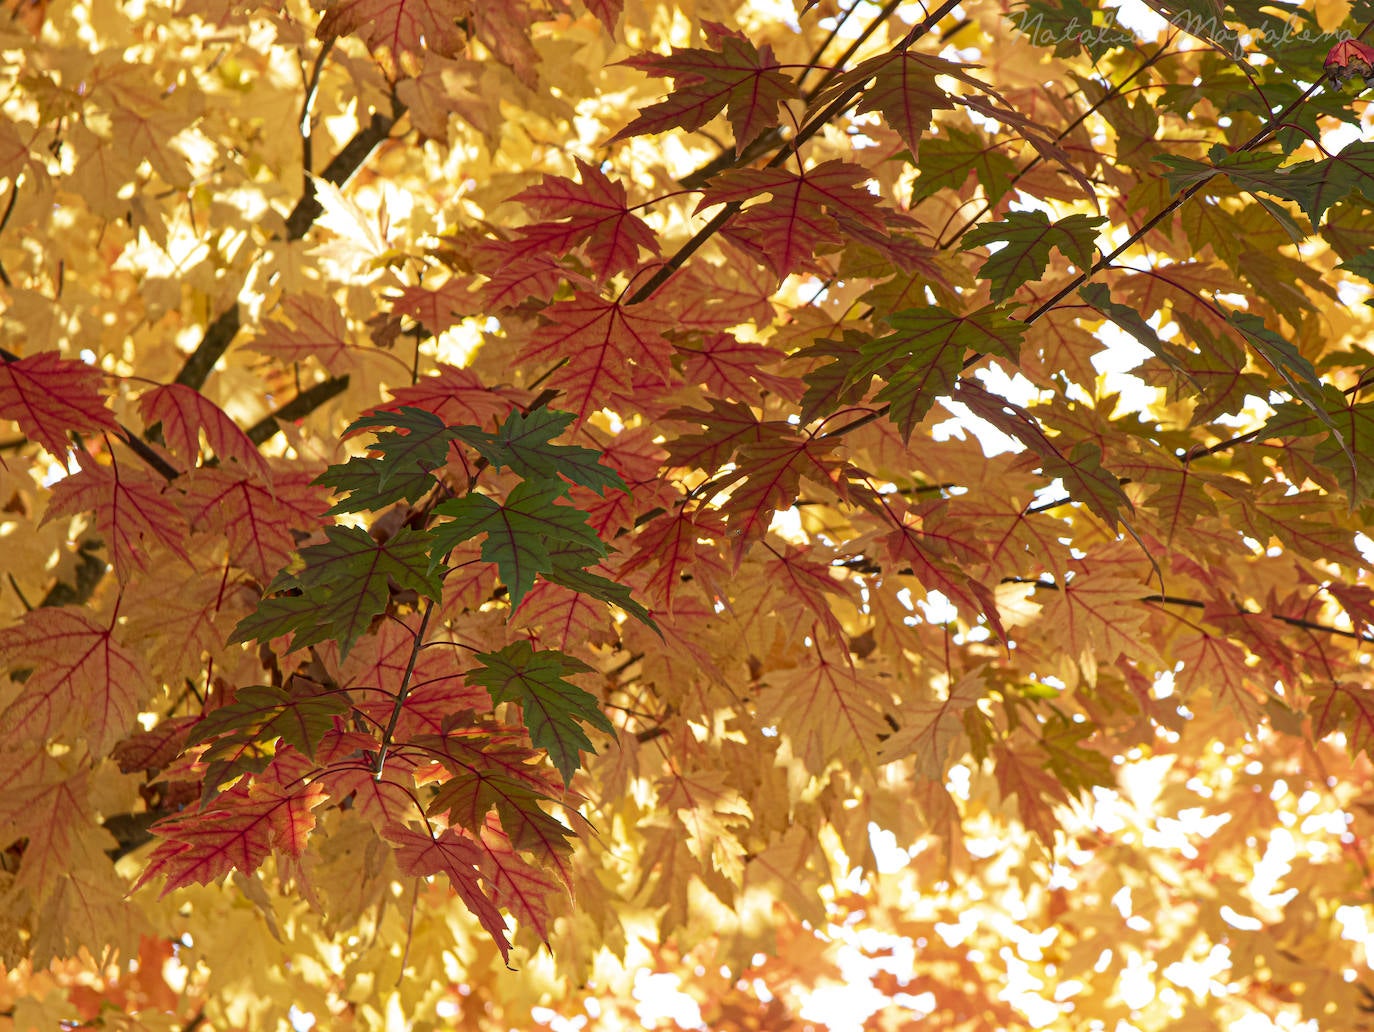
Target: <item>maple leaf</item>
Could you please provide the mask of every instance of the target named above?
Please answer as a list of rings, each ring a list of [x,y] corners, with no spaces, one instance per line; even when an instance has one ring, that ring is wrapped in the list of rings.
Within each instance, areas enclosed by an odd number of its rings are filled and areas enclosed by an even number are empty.
[[[43,522],[82,512],[93,512],[96,527],[106,541],[117,578],[124,583],[135,571],[148,569],[150,561],[149,552],[159,543],[189,564],[190,560],[184,546],[188,531],[183,517],[168,495],[166,481],[141,469],[123,468],[113,462],[108,467],[97,463],[87,455],[78,472],[69,475],[53,485],[51,498]]]
[[[612,600],[608,598],[599,599],[580,591],[551,582],[536,583],[517,613],[513,615],[513,623],[535,643],[569,651],[585,645],[610,644],[615,641],[614,621],[602,602]],[[644,619],[650,619],[648,611],[640,607]],[[606,580],[618,588],[614,581]],[[630,589],[624,588],[627,597]]]
[[[459,23],[465,12],[465,5],[448,0],[340,0],[328,9],[316,28],[316,37],[329,42],[343,35],[356,34],[371,50],[387,52],[395,61],[406,53],[419,54],[432,50],[446,57],[456,56],[464,50],[467,42],[466,35]]]
[[[1369,754],[1374,745],[1374,693],[1363,684],[1343,681],[1329,685],[1313,686],[1313,700],[1309,708],[1314,734],[1321,739],[1337,731],[1346,734],[1351,751]]]
[[[937,306],[894,313],[885,320],[893,329],[892,333],[861,343],[857,360],[846,375],[847,383],[866,384],[873,374],[880,374],[888,382],[875,399],[890,404],[890,415],[904,437],[908,437],[939,396],[951,394],[970,350],[980,355],[989,353],[1015,359],[1025,329],[993,305],[961,317]]]
[[[191,716],[170,718],[162,721],[150,730],[139,730],[120,741],[111,752],[111,756],[124,774],[145,771],[155,771],[168,766],[181,755],[190,728],[199,718]]]
[[[573,830],[541,808],[540,802],[548,797],[524,782],[501,772],[489,770],[460,770],[439,788],[426,809],[427,814],[447,813],[451,821],[479,834],[486,827],[488,814],[494,809],[512,848],[531,851],[553,866],[564,882],[570,886],[571,874],[568,864],[572,851]]]
[[[1061,478],[1073,499],[1082,503],[1114,528],[1121,520],[1121,509],[1131,511],[1133,507],[1116,477],[1103,468],[1100,447],[1088,441],[1078,441],[1066,457],[1026,410],[988,392],[977,384],[961,378],[955,398],[969,405],[970,410],[1026,445],[1042,458],[1044,476]]]
[[[672,347],[663,335],[671,322],[646,304],[630,307],[589,294],[578,294],[573,300],[556,303],[544,313],[549,322],[535,331],[514,358],[517,363],[559,363],[546,381],[549,386],[563,391],[564,400],[579,424],[599,408],[634,404],[641,388],[668,384],[674,376],[671,366]]]
[[[767,192],[771,199],[749,205],[727,225],[726,235],[779,275],[818,268],[812,256],[826,244],[840,245],[845,241],[836,215],[885,233],[888,227],[876,197],[861,186],[872,177],[865,168],[833,158],[797,173],[782,168],[733,170],[713,180],[696,208],[698,212],[719,204],[749,201]]]
[[[721,510],[726,517],[730,535],[734,537],[737,563],[753,539],[760,537],[767,531],[776,512],[790,508],[796,503],[802,477],[843,498],[848,498],[847,464],[833,455],[834,444],[821,438],[778,433],[762,441],[741,445],[738,470],[722,478],[720,487],[735,482]]]
[[[225,412],[198,392],[182,384],[172,383],[144,392],[139,399],[140,411],[149,427],[160,423],[162,435],[174,453],[193,461],[199,452],[199,433],[203,431],[214,454],[222,460],[231,458],[259,477],[270,478],[270,470],[266,461],[246,434]]]
[[[304,567],[297,573],[283,572],[268,586],[269,597],[264,598],[255,612],[241,620],[230,635],[229,642],[262,641],[293,633],[293,648],[302,648],[331,638],[339,642],[341,657],[345,657],[376,616],[384,611],[391,600],[391,583],[437,601],[441,594],[441,584],[431,560],[432,534],[405,527],[386,541],[377,541],[359,527],[327,527],[325,544],[310,546],[299,551]]]
[[[1224,175],[1237,187],[1253,192],[1263,192],[1298,203],[1316,226],[1327,206],[1344,195],[1333,195],[1324,187],[1328,172],[1321,162],[1300,162],[1290,166],[1282,166],[1283,156],[1255,151],[1232,153],[1216,145],[1209,154],[1213,162],[1202,162],[1173,155],[1156,156],[1154,160],[1168,166],[1172,170],[1165,174],[1172,190],[1176,192],[1207,182],[1217,175]]]
[[[281,312],[289,321],[275,320],[264,323],[260,334],[245,344],[253,350],[288,361],[304,361],[313,357],[331,371],[339,368],[350,347],[347,323],[339,305],[330,298],[311,295],[290,295],[282,299]]]
[[[262,743],[277,738],[308,756],[313,756],[322,738],[334,725],[334,718],[349,711],[347,697],[301,678],[294,678],[288,687],[258,685],[238,688],[230,702],[204,715],[191,730],[186,739],[186,744],[193,745],[217,739],[215,745],[203,755],[202,762],[211,762],[228,747],[251,741]]]
[[[562,485],[528,480],[514,487],[502,504],[476,492],[435,506],[435,514],[453,518],[434,527],[435,557],[480,534],[486,534],[482,547],[483,560],[495,563],[510,594],[512,607],[517,608],[538,575],[551,573],[556,567],[549,550],[551,544],[566,543],[584,548],[597,557],[606,555],[606,548],[587,523],[586,514],[570,506],[556,504],[565,491]]]
[[[596,752],[578,721],[585,722],[614,736],[614,727],[601,711],[594,696],[566,680],[566,675],[589,672],[590,668],[567,654],[554,650],[535,651],[526,641],[518,641],[494,653],[481,653],[476,657],[483,665],[468,672],[468,679],[487,688],[494,703],[513,702],[520,704],[532,743],[545,749],[567,783],[580,765],[580,752]]]
[[[621,62],[652,75],[674,78],[674,91],[668,98],[643,110],[639,116],[612,138],[612,142],[645,133],[659,133],[676,127],[691,131],[701,128],[724,109],[734,131],[737,154],[762,131],[778,126],[779,106],[799,96],[796,85],[777,63],[770,46],[757,47],[744,36],[712,21],[701,23],[709,44],[717,49],[673,48],[671,55],[643,54]]]
[[[1069,656],[1103,664],[1114,662],[1123,651],[1141,654],[1142,647],[1140,627],[1148,612],[1138,601],[1143,593],[1141,583],[1127,578],[1086,573],[1079,570],[1072,572],[1062,587],[1048,593],[1043,616],[1055,639]]]
[[[0,417],[18,422],[23,433],[41,445],[67,468],[69,445],[66,434],[73,431],[118,431],[118,425],[98,390],[105,376],[99,369],[85,363],[61,358],[56,352],[41,352],[13,360],[0,360]]]
[[[438,484],[431,471],[445,464],[451,440],[456,435],[439,417],[423,409],[403,405],[399,410],[381,410],[359,418],[348,428],[348,432],[379,426],[391,426],[403,431],[378,433],[370,450],[381,453],[376,457],[353,457],[347,463],[331,465],[314,483],[346,493],[325,515],[381,509],[399,500],[418,501]]]
[[[292,857],[300,857],[315,820],[313,810],[326,800],[324,789],[315,783],[290,790],[259,781],[248,787],[236,786],[218,796],[213,807],[196,813],[167,818],[157,823],[159,842],[150,855],[144,871],[134,885],[134,890],[156,877],[165,878],[162,896],[182,886],[211,883],[235,870],[248,874],[256,870],[275,848]]]
[[[843,660],[831,661],[817,651],[806,655],[807,662],[793,669],[771,672],[758,696],[759,718],[775,725],[792,740],[794,750],[812,773],[819,775],[836,756],[856,756],[875,761],[880,740],[893,730],[884,717],[892,702],[891,693],[876,679]]]
[[[496,905],[481,887],[479,869],[487,855],[477,843],[450,828],[436,833],[397,826],[386,830],[386,837],[394,844],[397,864],[401,871],[412,876],[425,877],[442,874],[447,876],[454,890],[492,938],[505,960],[509,960],[510,948],[505,920]]]
[[[326,506],[322,491],[313,486],[316,478],[307,470],[274,471],[268,485],[243,472],[222,468],[197,468],[177,481],[186,492],[181,504],[191,524],[200,529],[212,529],[226,535],[232,561],[266,584],[286,563],[297,547],[294,530],[315,525]]]
[[[934,82],[938,75],[947,75],[966,81],[971,81],[962,71],[964,66],[909,49],[897,49],[862,63],[838,79],[833,88],[837,90],[872,79],[855,110],[860,114],[872,111],[880,111],[915,155],[934,111],[953,107],[950,96]],[[823,94],[817,101],[823,104],[826,98]]]
[[[97,864],[110,838],[97,827],[91,801],[90,770],[73,763],[73,757],[53,757],[41,752],[17,762],[24,754],[14,750],[0,769],[7,788],[0,802],[0,846],[8,848],[22,841],[22,861],[12,884],[17,889],[42,900],[59,888],[64,875],[75,867]]]
[[[964,741],[964,713],[987,693],[984,672],[972,671],[950,686],[945,698],[905,699],[895,714],[899,727],[879,748],[879,760],[884,763],[914,755],[917,777],[932,780],[943,780],[954,746]]]
[[[940,134],[923,139],[920,149],[919,174],[913,186],[912,203],[931,196],[941,189],[961,190],[971,174],[991,204],[996,204],[1006,195],[1019,171],[1016,163],[997,146],[981,134],[949,126],[941,126]]]
[[[473,314],[474,298],[470,290],[470,280],[455,277],[448,280],[437,288],[427,288],[420,286],[408,286],[392,300],[392,311],[412,318],[429,333],[436,336],[462,323],[464,318]]]
[[[630,555],[617,566],[617,575],[624,580],[644,570],[649,572],[641,592],[654,604],[672,612],[678,609],[685,585],[698,580],[710,585],[728,578],[728,570],[712,540],[725,537],[724,524],[712,513],[690,511],[687,506],[678,506],[643,527],[635,537]],[[708,597],[716,593],[708,587]]]
[[[584,599],[595,599],[615,605],[660,634],[659,628],[645,607],[632,596],[630,588],[592,571],[588,567],[595,565],[602,557],[596,552],[581,545],[562,541],[549,549],[550,569],[541,571],[540,575],[544,580],[567,589]]]
[[[566,802],[575,797],[566,792],[541,758],[540,751],[532,747],[525,727],[506,725],[486,716],[480,717],[473,712],[452,711],[438,734],[417,736],[412,743],[440,767],[456,778],[469,774],[480,778],[490,774],[523,785],[541,799],[561,798]],[[469,782],[472,791],[463,791],[463,797],[476,801],[479,797],[478,786]],[[490,696],[483,687],[477,686],[470,689],[482,696],[485,704],[490,708]]]
[[[487,385],[473,370],[439,363],[436,375],[423,376],[413,384],[391,390],[391,402],[370,411],[369,415],[379,415],[382,411],[395,407],[415,407],[431,412],[449,425],[483,425],[494,419],[498,420],[506,416],[521,400],[523,392],[511,388]]]
[[[1184,358],[1178,353],[1178,349],[1163,341],[1149,324],[1133,309],[1112,300],[1109,289],[1101,284],[1085,284],[1079,291],[1081,297],[1091,306],[1099,311],[1121,328],[1129,332],[1134,339],[1149,350],[1172,370],[1198,386]]]
[[[523,203],[537,214],[556,217],[559,221],[529,224],[518,229],[516,247],[521,251],[531,248],[560,257],[583,245],[594,274],[600,279],[636,266],[641,249],[655,256],[659,253],[657,238],[647,225],[627,207],[627,194],[623,185],[606,177],[600,169],[577,157],[576,163],[581,183],[559,176],[546,175],[538,186],[526,189],[511,199],[512,203]]]
[[[803,386],[797,379],[765,372],[758,367],[781,362],[784,356],[768,347],[740,340],[732,334],[717,332],[704,334],[698,339],[676,344],[678,353],[684,357],[683,376],[690,382],[704,384],[713,395],[744,401],[756,401],[760,388],[791,401],[799,400]]]
[[[544,866],[530,863],[517,853],[501,829],[490,824],[482,830],[481,841],[485,851],[484,874],[492,887],[494,899],[520,922],[534,931],[541,941],[548,942],[554,915],[550,906],[550,900],[567,897],[567,889],[551,877]]]
[[[1050,761],[1042,750],[1029,742],[1022,732],[1009,744],[1000,743],[994,747],[997,782],[1004,797],[1016,796],[1021,819],[1026,828],[1047,844],[1052,844],[1058,824],[1052,810],[1052,802],[1067,802],[1069,798],[1065,787],[1047,767]]]
[[[419,618],[413,615],[386,620],[374,635],[364,636],[342,664],[337,681],[344,688],[360,690],[353,693],[357,710],[384,726],[391,719],[397,698],[406,694],[394,733],[402,740],[419,734],[439,734],[454,713],[485,709],[490,705],[486,693],[465,684],[455,647],[441,648],[439,641],[413,656]]]
[[[454,436],[472,446],[497,469],[507,467],[526,480],[541,478],[556,483],[560,476],[572,482],[597,491],[611,487],[628,493],[629,489],[618,473],[601,462],[601,452],[578,446],[552,444],[553,439],[565,431],[575,417],[571,413],[539,408],[526,413],[512,411],[494,434],[467,427],[454,428]]]
[[[991,299],[996,303],[1010,297],[1022,284],[1042,278],[1049,265],[1051,248],[1056,248],[1082,272],[1092,266],[1097,227],[1106,220],[1085,215],[1072,215],[1051,223],[1043,211],[1009,212],[1003,221],[976,226],[963,235],[962,245],[965,250],[997,243],[1004,245],[992,253],[979,271],[979,278],[991,281]]]

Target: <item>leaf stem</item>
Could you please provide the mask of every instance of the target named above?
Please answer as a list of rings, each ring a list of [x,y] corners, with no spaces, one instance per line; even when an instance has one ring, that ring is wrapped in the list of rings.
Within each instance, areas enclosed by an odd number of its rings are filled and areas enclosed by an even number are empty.
[[[381,782],[386,760],[401,713],[412,687],[413,674],[435,604],[432,599],[426,598],[420,624],[415,634],[410,653],[397,696],[381,740],[373,770],[374,781]]]

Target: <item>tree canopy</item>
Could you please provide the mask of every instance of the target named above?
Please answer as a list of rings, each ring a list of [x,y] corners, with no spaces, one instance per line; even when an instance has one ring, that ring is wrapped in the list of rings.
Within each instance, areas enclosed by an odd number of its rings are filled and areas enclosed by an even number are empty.
[[[1356,1028],[1374,1005],[1370,962],[1374,611],[1372,330],[1374,162],[1364,75],[1374,76],[1369,0],[887,3],[773,0],[2,0],[0,31],[0,1027],[186,1030],[577,1027],[1237,1029]]]

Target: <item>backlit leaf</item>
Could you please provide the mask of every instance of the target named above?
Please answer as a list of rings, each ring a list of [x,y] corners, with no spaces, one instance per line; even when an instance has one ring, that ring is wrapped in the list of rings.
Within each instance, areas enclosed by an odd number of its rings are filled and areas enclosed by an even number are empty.
[[[526,641],[518,641],[496,652],[479,654],[477,658],[483,665],[469,672],[468,678],[488,689],[493,703],[514,702],[520,704],[533,744],[545,749],[567,783],[581,764],[580,752],[596,752],[579,723],[584,722],[613,735],[614,728],[602,712],[594,696],[565,679],[568,675],[587,672],[590,668],[572,657],[554,650],[534,651]]]

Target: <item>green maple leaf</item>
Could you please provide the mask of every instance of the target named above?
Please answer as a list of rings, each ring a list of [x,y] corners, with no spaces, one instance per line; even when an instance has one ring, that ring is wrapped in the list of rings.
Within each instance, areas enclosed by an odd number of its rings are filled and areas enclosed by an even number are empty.
[[[445,464],[449,445],[455,434],[455,429],[449,427],[437,416],[423,409],[403,405],[399,410],[375,413],[361,417],[347,427],[346,433],[373,427],[392,427],[405,433],[379,432],[370,450],[381,452],[379,487],[385,488],[393,477],[419,469],[427,472]]]
[[[343,694],[324,691],[291,691],[286,688],[257,685],[240,688],[230,703],[205,715],[186,737],[188,746],[220,738],[205,756],[206,761],[222,754],[232,745],[277,738],[308,756],[313,755],[323,737],[334,725],[333,718],[350,710],[348,700]]]
[[[963,317],[936,306],[899,312],[885,318],[894,331],[862,344],[859,361],[849,370],[849,382],[864,382],[873,374],[881,374],[888,382],[876,399],[890,404],[890,415],[904,437],[908,437],[939,396],[951,393],[970,351],[980,354],[992,353],[1011,358],[1017,354],[1025,327],[991,305]]]
[[[512,606],[517,608],[538,574],[547,574],[556,568],[550,554],[551,544],[579,545],[602,557],[607,549],[588,524],[585,512],[555,502],[565,493],[561,483],[526,481],[514,487],[502,504],[478,493],[441,503],[434,512],[453,518],[433,528],[436,558],[461,543],[483,533],[482,558],[495,564],[510,594]]]
[[[517,641],[494,653],[479,654],[477,658],[483,665],[468,673],[467,679],[486,688],[494,704],[511,701],[520,704],[533,745],[546,749],[567,784],[580,764],[579,752],[596,752],[579,723],[583,721],[614,736],[614,727],[601,710],[595,697],[565,679],[567,675],[590,672],[591,667],[558,650],[534,651],[527,641]]]
[[[1056,248],[1081,271],[1091,267],[1098,226],[1105,220],[1086,215],[1072,215],[1052,223],[1044,213],[1039,211],[1010,212],[1003,221],[980,225],[964,234],[964,250],[996,243],[1004,244],[987,258],[978,275],[992,283],[991,297],[994,302],[1005,300],[1022,284],[1042,278],[1049,264],[1051,248]]]
[[[1374,144],[1358,141],[1348,145],[1336,155],[1323,161],[1312,163],[1324,173],[1322,180],[1316,187],[1313,211],[1309,213],[1315,227],[1320,216],[1331,206],[1343,200],[1354,191],[1367,200],[1374,200]]]
[[[1276,436],[1296,437],[1326,433],[1325,439],[1317,445],[1313,458],[1320,465],[1330,470],[1337,478],[1353,506],[1374,494],[1374,402],[1359,402],[1332,385],[1324,385],[1321,397],[1324,418],[1313,412],[1305,402],[1287,402],[1277,406],[1269,424]]]
[[[418,467],[408,471],[392,471],[392,475],[383,479],[384,465],[374,458],[352,457],[347,463],[331,465],[313,483],[333,488],[336,493],[347,495],[327,511],[325,515],[380,510],[402,499],[416,503],[439,483],[432,474]]]
[[[1225,175],[1237,187],[1254,194],[1265,193],[1296,202],[1316,226],[1327,208],[1350,191],[1348,185],[1337,195],[1326,182],[1331,174],[1327,162],[1303,162],[1281,167],[1283,154],[1256,152],[1229,153],[1218,145],[1211,149],[1211,163],[1170,155],[1158,156],[1152,159],[1171,168],[1165,175],[1172,192],[1177,193],[1219,175]]]
[[[338,640],[343,658],[376,616],[385,610],[390,600],[392,583],[438,602],[443,586],[431,558],[433,535],[405,527],[387,541],[376,541],[363,529],[351,527],[326,528],[327,543],[302,549],[299,556],[304,565],[298,572],[283,572],[269,586],[269,592],[283,593],[263,600],[256,611],[238,623],[230,638],[230,642],[263,641],[293,632],[293,647],[300,648],[329,639]]]
[[[377,413],[361,417],[347,428],[348,433],[371,427],[393,427],[405,433],[379,432],[371,449],[381,455],[351,458],[347,463],[330,465],[314,482],[348,495],[327,511],[326,515],[379,510],[399,500],[418,501],[438,483],[431,471],[444,465],[450,442],[457,432],[429,411],[404,405],[399,411]]]
[[[994,204],[1006,194],[1019,170],[1013,160],[1000,150],[998,144],[979,133],[941,126],[939,135],[927,135],[922,140],[919,159],[919,174],[913,187],[911,201],[912,205],[943,188],[960,189],[972,172],[990,204]]]
[[[514,410],[494,434],[470,427],[454,428],[454,435],[473,447],[496,468],[507,467],[525,479],[542,478],[557,482],[559,475],[572,482],[598,491],[608,487],[628,492],[628,488],[618,473],[601,463],[599,451],[578,446],[552,444],[553,438],[564,432],[575,417],[572,413],[539,408],[526,414]]]
[[[1261,317],[1246,312],[1228,311],[1227,321],[1242,333],[1248,345],[1278,373],[1295,397],[1308,407],[1320,422],[1326,426],[1349,467],[1348,482],[1357,486],[1360,480],[1359,459],[1343,429],[1328,411],[1322,399],[1325,387],[1311,363],[1290,343],[1268,328]],[[1350,497],[1352,505],[1356,496],[1353,492]]]
[[[1053,42],[1055,56],[1069,58],[1085,48],[1096,62],[1117,46],[1134,45],[1134,36],[1113,22],[1105,22],[1096,8],[1090,8],[1078,0],[1060,0],[1054,4],[1039,0],[1031,0],[1013,12],[1013,24],[1017,31],[1028,37],[1031,43],[1038,46]],[[1094,14],[1099,14],[1098,24],[1094,25]]]

